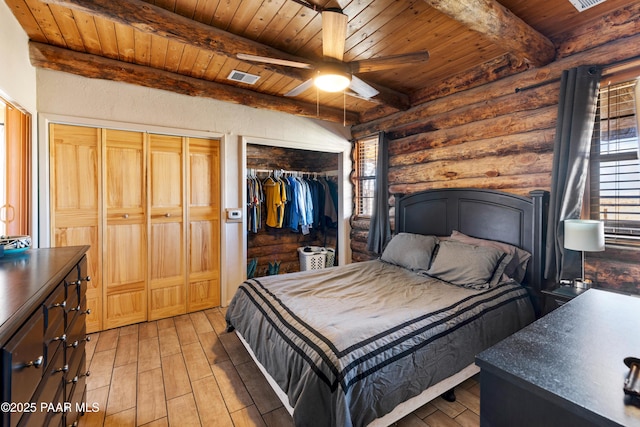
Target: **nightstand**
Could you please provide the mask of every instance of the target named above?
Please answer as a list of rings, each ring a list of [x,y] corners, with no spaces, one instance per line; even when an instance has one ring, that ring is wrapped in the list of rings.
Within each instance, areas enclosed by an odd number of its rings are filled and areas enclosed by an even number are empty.
[[[579,295],[585,292],[587,289],[576,288],[576,287],[569,285],[557,285],[556,287],[548,289],[542,290],[542,293],[548,297],[554,300],[559,307]]]

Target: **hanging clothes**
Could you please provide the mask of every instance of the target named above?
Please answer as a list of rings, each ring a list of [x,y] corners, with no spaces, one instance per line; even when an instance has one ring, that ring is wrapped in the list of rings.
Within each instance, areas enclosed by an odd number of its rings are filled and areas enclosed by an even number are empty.
[[[247,223],[248,231],[255,233],[258,233],[261,228],[261,220],[262,214],[261,209],[264,199],[261,183],[253,173],[250,173],[247,177],[246,181],[247,193]]]
[[[266,211],[266,226],[276,228],[286,228],[306,235],[310,233],[312,229],[323,230],[328,227],[335,227],[337,219],[337,183],[324,177],[306,173],[302,176],[294,176],[295,172],[288,176],[282,171],[271,171],[262,182],[256,177],[252,169],[247,178],[247,208],[248,232],[258,233],[261,228],[262,211]]]
[[[267,215],[266,225],[271,227],[282,228],[284,216],[284,205],[286,201],[286,192],[280,179],[269,176],[263,181],[262,186],[265,196],[265,203]]]

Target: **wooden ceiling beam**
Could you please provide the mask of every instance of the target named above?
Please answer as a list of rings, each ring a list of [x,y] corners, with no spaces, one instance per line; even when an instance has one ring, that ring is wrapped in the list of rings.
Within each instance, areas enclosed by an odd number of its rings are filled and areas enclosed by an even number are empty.
[[[302,58],[225,31],[218,28],[201,23],[140,0],[115,1],[109,0],[43,0],[44,3],[53,4],[111,21],[133,28],[138,31],[212,52],[216,54],[236,59],[236,54],[240,52],[260,56],[273,57],[298,62],[309,62],[306,58]],[[264,68],[275,73],[304,81],[310,77],[308,70],[289,68],[285,69],[281,67],[264,64]]]
[[[260,43],[190,19],[140,0],[115,1],[109,0],[43,0],[44,3],[54,4],[128,26],[142,32],[210,51],[216,54],[236,59],[237,53],[241,53],[313,64],[313,61],[293,55]],[[374,101],[387,105],[397,110],[407,110],[410,106],[408,96],[383,86],[374,85],[379,92]],[[310,78],[313,74],[308,70],[262,63],[258,64],[252,64],[266,69],[276,74],[286,76],[302,82]]]
[[[287,98],[270,95],[219,83],[203,80],[145,66],[127,63],[90,54],[78,52],[37,42],[30,41],[29,52],[31,62],[33,66],[79,75],[85,77],[123,82],[156,89],[168,90],[185,95],[203,97],[259,108],[283,112],[299,116],[320,119],[340,123],[353,124],[357,123],[358,117],[356,113],[328,107],[321,107],[319,114],[315,104],[306,103]]]
[[[427,4],[470,29],[479,33],[521,60],[536,67],[540,67],[550,63],[556,58],[556,50],[554,44],[547,38],[531,27],[495,0],[424,0]]]

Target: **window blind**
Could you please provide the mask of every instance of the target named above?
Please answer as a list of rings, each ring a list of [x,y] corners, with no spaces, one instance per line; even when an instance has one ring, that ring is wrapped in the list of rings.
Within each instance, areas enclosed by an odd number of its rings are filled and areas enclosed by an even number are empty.
[[[638,129],[636,117],[636,102],[634,95],[636,80],[601,87],[591,150],[591,181],[590,185],[591,203],[591,217],[605,221],[605,234],[609,242],[640,244],[640,170],[638,136]]]

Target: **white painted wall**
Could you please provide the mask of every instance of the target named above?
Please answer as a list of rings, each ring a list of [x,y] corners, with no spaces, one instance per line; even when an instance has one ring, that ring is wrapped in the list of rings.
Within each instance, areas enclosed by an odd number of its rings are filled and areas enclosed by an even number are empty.
[[[35,68],[31,66],[28,53],[28,38],[6,3],[3,0],[0,4],[0,96],[6,100],[35,116],[36,110],[36,73]]]
[[[28,38],[11,11],[4,1],[0,1],[0,97],[7,101],[24,112],[32,115],[32,137],[33,145],[32,152],[36,152],[37,143],[36,76],[36,69],[31,66],[28,53]],[[37,243],[38,235],[37,225],[38,195],[34,190],[32,197],[32,205],[34,209],[31,216],[32,228],[32,237]],[[32,158],[32,182],[37,182],[37,157]]]
[[[254,143],[339,153],[342,160],[342,199],[339,225],[340,263],[345,264],[351,257],[349,242],[349,217],[351,213],[351,188],[348,176],[351,171],[349,129],[340,125],[203,98],[198,98],[116,82],[85,78],[56,71],[37,69],[37,108],[39,112],[40,188],[48,188],[48,146],[47,124],[51,121],[140,130],[161,131],[185,135],[222,137],[222,214],[229,208],[243,207],[245,183],[244,172],[246,143]],[[222,236],[222,303],[228,303],[238,285],[246,277],[245,223],[223,223]],[[41,230],[48,230],[48,200],[41,200]],[[49,244],[41,234],[41,247]]]

